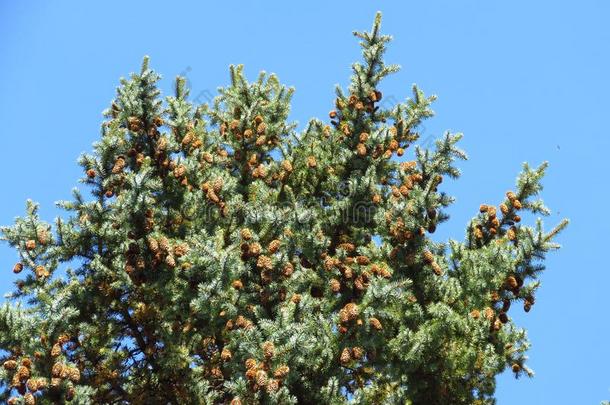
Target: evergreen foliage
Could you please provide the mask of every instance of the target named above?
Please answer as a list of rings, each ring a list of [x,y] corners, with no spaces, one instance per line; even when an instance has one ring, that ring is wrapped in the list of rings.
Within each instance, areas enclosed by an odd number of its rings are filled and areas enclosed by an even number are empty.
[[[93,152],[79,158],[90,199],[75,190],[72,200],[58,203],[70,214],[51,225],[38,218],[37,205],[28,201],[26,215],[2,230],[3,238],[20,253],[14,269],[17,287],[0,311],[1,400],[11,404],[93,403],[106,404],[343,404],[494,404],[495,376],[508,368],[517,376],[533,374],[525,364],[528,342],[525,331],[514,324],[508,310],[532,309],[545,254],[558,247],[552,240],[567,222],[546,233],[539,219],[534,226],[522,225],[522,213],[549,214],[538,196],[546,164],[534,169],[525,164],[515,187],[496,206],[483,204],[467,226],[464,239],[438,243],[429,237],[448,217],[445,210],[454,200],[441,190],[443,180],[460,176],[456,162],[467,157],[457,146],[462,134],[446,133],[432,149],[408,148],[417,141],[420,123],[433,115],[431,98],[414,86],[412,98],[393,107],[381,102],[380,81],[399,67],[382,62],[389,36],[380,34],[379,14],[370,32],[357,32],[364,59],[355,65],[348,90],[338,89],[330,120],[312,120],[300,134],[288,119],[292,89],[283,86],[274,75],[261,74],[255,82],[247,82],[241,66],[230,67],[230,85],[221,89],[213,105],[192,105],[184,79],[177,78],[174,94],[163,102],[156,84],[160,78],[144,61],[141,72],[121,81]]]

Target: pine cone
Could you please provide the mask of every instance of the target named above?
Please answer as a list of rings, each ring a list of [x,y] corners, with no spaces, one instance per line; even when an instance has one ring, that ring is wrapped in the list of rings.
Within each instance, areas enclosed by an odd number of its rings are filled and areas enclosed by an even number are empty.
[[[24,357],[26,358],[23,358],[21,363],[22,365],[23,366],[29,368],[27,369],[31,369],[32,365],[32,362],[30,358],[28,357]]]
[[[65,343],[69,342],[70,338],[69,335],[64,333],[59,336],[57,342],[61,345],[65,344]]]
[[[358,145],[357,143],[356,150],[357,154],[362,157],[366,156],[367,152],[367,148],[366,147],[363,143],[359,143]]]
[[[249,228],[245,228],[240,231],[241,238],[247,241],[251,239],[252,237],[252,233]]]
[[[359,313],[359,310],[358,306],[354,303],[347,303],[343,309],[345,312],[347,316],[348,320],[354,320],[358,317]]]
[[[62,350],[61,346],[59,343],[55,343],[52,348],[51,352],[51,356],[53,357],[57,357],[61,354]]]
[[[34,393],[39,390],[38,386],[37,379],[32,379],[32,378],[28,380],[26,386],[28,390]]]
[[[15,373],[12,378],[10,387],[12,388],[16,388],[22,386],[22,381],[21,383],[20,376],[16,373]]]
[[[266,388],[267,392],[270,393],[276,392],[279,388],[279,384],[278,380],[274,379],[269,379],[267,383]]]
[[[389,270],[387,268],[383,267],[382,269],[381,267],[381,271],[379,275],[384,278],[391,278],[391,274]]]
[[[346,365],[350,363],[351,359],[351,354],[349,348],[344,348],[341,354],[340,359],[340,363],[345,366]]]
[[[258,136],[255,142],[255,145],[259,146],[263,146],[266,142],[266,137],[265,135],[261,135],[259,136]]]
[[[509,319],[506,313],[502,312],[498,315],[498,317],[499,321],[504,324],[506,324],[507,323]]]
[[[230,361],[232,359],[232,355],[231,351],[227,348],[223,348],[222,352],[221,353],[221,359],[226,362],[226,361]]]
[[[273,342],[267,341],[263,343],[262,347],[264,356],[268,359],[272,358],[274,356],[275,348]]]
[[[345,250],[346,253],[350,253],[354,251],[355,250],[355,246],[353,243],[345,242],[344,243],[340,243],[338,246],[339,249],[341,249]]]
[[[220,368],[216,367],[215,367],[210,370],[210,374],[212,378],[217,379],[221,379],[224,377],[222,372]]]
[[[363,291],[367,288],[367,284],[363,279],[361,276],[358,276],[354,282],[354,287],[359,291]]]
[[[174,248],[174,255],[179,258],[184,256],[188,253],[189,249],[188,245],[184,243],[180,243],[182,244],[177,244]]]
[[[23,269],[23,264],[19,262],[15,264],[13,268],[13,273],[15,274],[19,274]]]
[[[38,390],[43,390],[47,388],[48,384],[48,382],[46,378],[39,378],[37,379],[36,380],[36,385]]]
[[[192,131],[188,131],[184,136],[181,141],[181,145],[186,146],[187,146],[192,143],[195,137],[194,133]]]
[[[514,276],[510,276],[506,278],[505,282],[505,286],[509,289],[514,289],[518,287],[518,283],[516,278]]]
[[[290,173],[293,171],[293,167],[289,160],[284,160],[281,165],[284,170],[289,173]]]
[[[247,380],[252,381],[256,378],[256,374],[258,370],[255,368],[250,368],[252,369],[247,369],[245,375]]]
[[[500,330],[502,326],[502,322],[498,319],[494,321],[492,326],[494,331],[496,331],[496,332]]]
[[[274,377],[280,379],[281,379],[285,378],[288,374],[290,370],[288,366],[286,365],[280,365],[275,371],[274,373]]]
[[[254,359],[250,358],[246,360],[245,365],[246,369],[252,369],[256,368],[257,364],[256,360]]]
[[[171,255],[167,255],[165,259],[165,263],[168,267],[173,268],[176,266],[176,262],[174,256],[170,254]]]
[[[159,250],[159,244],[157,240],[154,237],[150,236],[147,239],[147,243],[150,251],[153,253],[157,253]]]
[[[285,277],[289,277],[293,274],[294,268],[292,264],[290,263],[286,263],[283,268],[283,274]]]
[[[506,204],[502,203],[501,205],[500,203],[500,207],[499,205],[501,211],[503,215],[506,215],[509,211],[509,210]]]
[[[113,175],[114,174],[118,174],[122,172],[126,164],[124,157],[120,156],[116,159],[116,160],[113,167],[111,171]]]
[[[50,274],[46,268],[44,266],[40,265],[38,266],[36,266],[35,271],[36,278],[40,280],[41,279],[49,276]]]
[[[24,404],[27,405],[35,405],[36,401],[36,400],[32,393],[26,393],[24,396]]]
[[[156,147],[157,151],[162,152],[166,151],[168,146],[168,139],[165,137],[161,137],[157,140]]]
[[[360,265],[367,265],[370,263],[370,259],[366,256],[357,256],[356,258],[356,262]]]
[[[133,132],[139,132],[142,128],[143,124],[141,120],[138,117],[132,116],[128,118],[128,129]]]
[[[68,368],[68,379],[73,382],[76,383],[78,383],[79,382],[81,377],[79,369],[75,367],[72,367]]]
[[[360,347],[353,347],[352,350],[352,357],[357,360],[360,360],[364,355],[364,349],[363,349]]]
[[[262,255],[260,257],[259,255],[257,262],[257,266],[259,269],[266,270],[272,270],[273,268],[273,264],[272,260],[268,256]]]
[[[389,149],[390,150],[394,152],[395,150],[396,152],[399,147],[399,146],[398,142],[394,139],[393,138],[390,142],[388,147]]]
[[[238,120],[235,119],[230,122],[229,127],[231,131],[236,131],[238,129],[239,125],[240,124]]]
[[[164,120],[160,117],[159,116],[155,116],[153,119],[153,124],[158,127],[162,126],[164,124]]]
[[[202,140],[198,138],[197,138],[192,142],[191,147],[192,150],[200,148],[203,144]]]
[[[22,381],[28,379],[30,376],[30,371],[28,367],[21,365],[23,366],[19,366],[17,370],[17,374],[18,378]]]
[[[267,173],[267,170],[265,166],[266,165],[260,164],[253,170],[252,174],[254,178],[262,178],[266,177]]]
[[[187,170],[185,165],[181,164],[177,166],[176,166],[173,171],[174,177],[180,179],[178,178],[183,178],[186,174]]]
[[[496,208],[493,206],[488,206],[487,209],[487,213],[489,218],[493,220],[495,217],[496,219],[497,212]]]
[[[248,248],[248,251],[251,256],[256,256],[260,255],[262,249],[261,248],[260,244],[256,242],[252,243],[251,243]]]
[[[17,367],[17,362],[14,360],[8,360],[3,363],[4,370],[15,370]]]
[[[263,387],[266,386],[268,379],[267,373],[263,370],[259,370],[258,372],[257,370],[255,381],[256,379],[256,383],[259,387]]]
[[[376,318],[375,317],[371,317],[369,321],[370,326],[379,331],[383,329],[381,322]]]
[[[202,158],[205,162],[210,163],[214,162],[213,161],[213,155],[211,153],[207,152],[206,152],[202,154]]]
[[[278,251],[281,245],[281,243],[280,241],[276,239],[277,240],[272,240],[269,244],[268,249],[269,253],[273,254],[274,253]]]
[[[262,122],[257,126],[256,130],[258,135],[264,134],[267,128],[266,124],[263,122]]]
[[[169,241],[165,236],[161,236],[158,240],[159,247],[162,252],[167,254],[170,250],[170,245]]]
[[[427,264],[432,264],[434,261],[434,255],[429,251],[424,251],[423,256],[423,261]]]

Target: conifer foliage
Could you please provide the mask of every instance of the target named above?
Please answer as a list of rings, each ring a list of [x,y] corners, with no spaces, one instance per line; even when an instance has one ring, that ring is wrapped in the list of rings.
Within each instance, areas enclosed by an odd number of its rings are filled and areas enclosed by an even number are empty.
[[[162,100],[156,84],[160,78],[144,61],[141,72],[121,81],[93,152],[79,158],[89,198],[75,189],[73,199],[58,204],[69,213],[51,225],[39,219],[36,203],[28,202],[26,215],[2,230],[3,239],[19,251],[20,261],[14,265],[16,288],[0,311],[0,399],[10,404],[98,403],[103,404],[405,404],[492,404],[496,375],[509,368],[517,376],[532,374],[525,362],[528,343],[525,331],[512,323],[511,312],[532,309],[545,253],[558,247],[552,240],[566,222],[546,234],[539,219],[533,227],[522,224],[523,213],[549,214],[538,196],[546,163],[535,169],[525,165],[514,189],[499,197],[498,205],[482,205],[468,225],[464,239],[440,243],[429,237],[448,217],[445,210],[454,200],[442,191],[443,182],[460,175],[455,162],[467,156],[456,146],[462,134],[447,133],[430,149],[415,147],[421,122],[433,115],[431,98],[414,86],[412,97],[392,107],[384,103],[379,82],[399,67],[383,63],[383,55],[390,37],[380,34],[379,14],[370,32],[357,32],[364,59],[355,65],[348,90],[338,88],[329,119],[312,120],[301,133],[287,120],[292,90],[280,84],[276,76],[262,73],[255,82],[247,82],[241,66],[230,67],[230,85],[221,89],[213,105],[192,105],[183,78],[176,79],[175,94]]]

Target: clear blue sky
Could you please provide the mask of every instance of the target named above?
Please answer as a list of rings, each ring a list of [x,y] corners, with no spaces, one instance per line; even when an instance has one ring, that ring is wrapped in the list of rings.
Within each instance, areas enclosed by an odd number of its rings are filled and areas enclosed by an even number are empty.
[[[325,117],[332,104],[334,84],[346,84],[351,63],[359,57],[359,48],[351,30],[369,28],[377,9],[384,13],[383,30],[395,37],[386,60],[404,66],[402,71],[386,81],[383,94],[401,99],[409,95],[411,83],[417,82],[425,92],[438,94],[437,117],[427,122],[424,137],[441,134],[446,128],[466,134],[462,145],[471,159],[461,165],[464,175],[457,183],[442,185],[457,198],[450,221],[439,230],[440,236],[462,238],[464,225],[482,202],[498,203],[515,178],[522,162],[550,161],[544,197],[554,214],[545,221],[549,227],[567,216],[573,222],[560,239],[565,249],[550,256],[536,305],[528,315],[516,315],[518,323],[528,328],[533,347],[529,364],[537,373],[535,378],[515,381],[509,374],[498,378],[498,404],[596,404],[610,397],[610,275],[607,264],[609,220],[602,211],[610,196],[608,174],[610,139],[608,132],[610,81],[610,2],[601,0],[559,1],[378,1],[366,6],[354,1],[321,2],[257,1],[174,2],[171,7],[155,1],[53,2],[0,2],[0,224],[8,224],[23,211],[27,197],[42,203],[42,216],[49,220],[58,214],[52,202],[68,198],[81,172],[75,159],[98,138],[102,112],[112,99],[119,77],[138,70],[143,54],[151,55],[151,65],[165,77],[161,87],[167,96],[176,75],[186,73],[194,95],[203,100],[228,81],[228,64],[242,62],[253,80],[260,69],[277,73],[282,81],[297,88],[291,116],[303,126],[311,116]],[[10,290],[15,252],[0,246],[0,292]]]

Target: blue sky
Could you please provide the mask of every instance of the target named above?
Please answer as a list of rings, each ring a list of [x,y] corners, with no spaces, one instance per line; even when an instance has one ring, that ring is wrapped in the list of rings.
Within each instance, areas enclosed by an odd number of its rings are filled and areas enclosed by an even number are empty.
[[[332,106],[334,84],[346,84],[352,64],[360,55],[352,30],[369,28],[377,9],[384,13],[383,31],[394,36],[386,62],[402,64],[403,70],[384,82],[384,95],[402,99],[410,94],[411,83],[417,83],[425,92],[437,94],[436,117],[425,123],[424,139],[448,129],[465,133],[462,146],[471,158],[460,165],[464,174],[458,182],[442,185],[458,199],[450,211],[452,219],[437,231],[440,236],[461,238],[466,223],[481,203],[498,203],[513,184],[522,162],[551,162],[543,197],[554,213],[544,221],[550,227],[566,216],[572,223],[559,240],[565,248],[551,255],[536,304],[530,314],[516,314],[517,323],[527,328],[533,344],[529,364],[536,372],[536,378],[515,380],[508,374],[498,378],[498,404],[595,404],[610,397],[610,303],[608,291],[610,275],[605,257],[610,221],[601,210],[610,197],[607,178],[610,144],[607,128],[610,61],[610,3],[601,0],[492,2],[488,1],[378,1],[373,5],[344,1],[197,2],[116,2],[14,2],[0,0],[0,196],[0,224],[10,224],[15,216],[22,214],[27,197],[42,203],[41,215],[48,220],[59,214],[52,202],[68,198],[81,172],[75,159],[98,138],[102,112],[112,99],[119,77],[138,70],[143,55],[151,55],[151,66],[163,75],[162,90],[167,95],[177,74],[186,74],[194,97],[203,101],[228,82],[228,64],[243,63],[252,80],[260,70],[277,73],[281,81],[296,88],[291,116],[302,126],[313,116],[324,117]],[[17,255],[4,245],[0,246],[0,292],[9,290],[14,279],[11,269]]]

